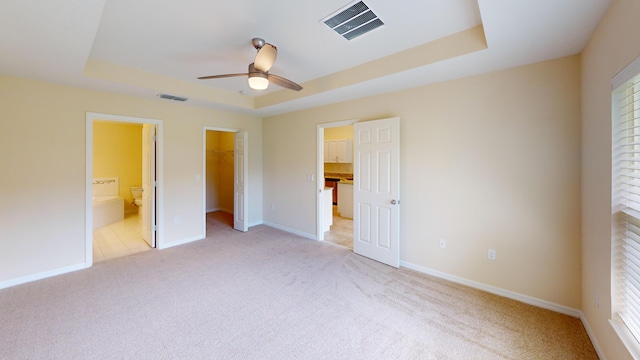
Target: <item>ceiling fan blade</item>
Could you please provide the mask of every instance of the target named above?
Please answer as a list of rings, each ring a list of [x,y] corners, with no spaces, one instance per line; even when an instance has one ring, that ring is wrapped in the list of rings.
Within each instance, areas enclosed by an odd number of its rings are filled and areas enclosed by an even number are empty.
[[[246,76],[249,74],[245,73],[237,73],[235,74],[230,74],[214,75],[208,76],[198,77],[198,79],[209,79],[222,78],[235,77],[242,76]]]
[[[277,53],[277,49],[273,44],[266,43],[260,48],[259,48],[256,56],[254,61],[255,67],[258,71],[268,72],[273,65],[276,59]]]
[[[296,83],[292,81],[277,75],[269,74],[267,74],[268,78],[269,81],[272,82],[277,85],[285,88],[297,91],[299,91],[303,89],[303,87]]]

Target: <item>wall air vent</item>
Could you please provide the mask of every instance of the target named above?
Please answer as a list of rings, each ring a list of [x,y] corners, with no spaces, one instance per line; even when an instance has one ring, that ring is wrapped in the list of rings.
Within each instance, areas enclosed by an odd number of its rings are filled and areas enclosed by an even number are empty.
[[[168,94],[158,94],[159,97],[163,99],[173,100],[183,102],[189,99],[186,99],[188,98],[176,96]]]
[[[385,25],[372,10],[363,2],[359,1],[348,5],[325,18],[321,20],[323,22],[333,30],[346,39],[351,40],[370,31],[383,25]]]

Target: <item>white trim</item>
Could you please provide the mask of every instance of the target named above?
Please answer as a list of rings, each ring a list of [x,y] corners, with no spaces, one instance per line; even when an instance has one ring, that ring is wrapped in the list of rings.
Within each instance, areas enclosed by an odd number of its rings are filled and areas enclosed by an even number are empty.
[[[93,121],[111,121],[128,123],[149,124],[156,125],[156,194],[157,198],[156,205],[156,217],[157,221],[156,226],[156,248],[160,249],[164,248],[164,228],[162,220],[164,218],[163,165],[163,124],[162,120],[146,118],[127,116],[90,112],[86,112],[86,141],[85,145],[86,159],[86,183],[85,188],[86,192],[85,215],[85,267],[91,267],[93,263],[93,218],[92,193],[93,161]]]
[[[93,264],[93,212],[92,189],[93,167],[93,113],[86,113],[86,132],[85,149],[86,155],[85,164],[86,162],[85,171],[85,220],[85,267],[91,267]]]
[[[576,309],[526,295],[503,289],[452,275],[403,261],[399,262],[402,268],[403,267],[450,281],[501,296],[528,304],[574,317],[579,318],[581,317],[581,311]]]
[[[307,238],[313,240],[317,240],[317,238],[312,234],[307,233],[293,229],[273,223],[264,220],[263,224],[280,230]]]
[[[638,57],[613,76],[611,80],[612,89],[616,89],[635,76],[640,73],[640,57]]]
[[[84,269],[91,266],[85,266],[85,263],[81,263],[79,264],[73,265],[40,273],[22,277],[2,282],[0,282],[0,289],[8,288],[14,286],[39,280],[60,275],[67,273]]]
[[[265,224],[261,221],[256,221],[258,222],[250,223],[249,222],[249,227],[253,227],[256,226]]]
[[[313,190],[317,193],[315,194],[316,202],[316,210],[317,214],[316,219],[316,235],[312,238],[319,241],[324,241],[323,222],[323,209],[324,201],[323,203],[324,179],[324,129],[329,128],[345,126],[351,126],[361,120],[357,119],[352,119],[350,120],[346,120],[331,122],[317,124],[317,162],[316,173],[317,187]]]
[[[634,359],[640,359],[640,350],[638,347],[638,343],[627,327],[622,321],[612,319],[608,321],[612,327],[617,335],[623,343],[627,351],[632,355]]]
[[[584,314],[581,311],[580,316],[580,320],[581,320],[584,327],[600,360],[606,360],[604,353],[597,340],[597,338],[591,327]]]
[[[193,242],[205,239],[207,237],[201,234],[199,235],[194,236],[187,238],[186,238],[168,243],[163,243],[162,248],[158,247],[160,250],[169,248],[182,245]]]

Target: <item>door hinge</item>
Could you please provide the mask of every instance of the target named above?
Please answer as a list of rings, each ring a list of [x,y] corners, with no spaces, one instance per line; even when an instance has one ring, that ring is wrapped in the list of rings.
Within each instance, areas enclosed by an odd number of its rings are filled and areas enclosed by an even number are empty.
[[[153,134],[155,135],[152,135],[152,141],[155,141],[153,142],[157,141],[157,135]]]
[[[155,179],[153,182],[152,180],[152,185],[153,187],[157,187],[157,182]]]
[[[157,231],[157,225],[153,225],[152,227],[152,231],[155,231],[153,232]]]

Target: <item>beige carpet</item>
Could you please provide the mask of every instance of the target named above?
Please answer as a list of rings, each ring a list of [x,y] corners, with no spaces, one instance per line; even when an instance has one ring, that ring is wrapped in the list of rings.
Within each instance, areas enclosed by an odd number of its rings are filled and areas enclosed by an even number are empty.
[[[579,320],[403,269],[397,270],[356,255],[344,248],[304,239],[266,226],[256,226],[247,233],[232,231],[229,218],[218,214],[208,217],[208,236],[205,240],[161,251],[150,251],[100,263],[89,269],[6,289],[0,291],[0,359],[598,359]]]

